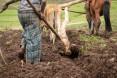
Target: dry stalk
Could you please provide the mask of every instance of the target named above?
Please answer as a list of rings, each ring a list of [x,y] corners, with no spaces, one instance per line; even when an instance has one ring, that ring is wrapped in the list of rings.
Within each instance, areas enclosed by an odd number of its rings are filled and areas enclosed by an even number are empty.
[[[2,53],[1,48],[0,49],[0,54],[2,58],[2,59],[4,62],[7,67],[8,65],[5,60]]]

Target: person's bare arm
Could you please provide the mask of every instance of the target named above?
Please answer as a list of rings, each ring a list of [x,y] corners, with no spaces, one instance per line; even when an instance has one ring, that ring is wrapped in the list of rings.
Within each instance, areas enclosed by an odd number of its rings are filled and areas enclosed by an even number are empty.
[[[44,10],[46,6],[46,0],[41,0],[41,12],[44,13]]]
[[[20,0],[11,0],[7,2],[3,5],[2,11],[1,9],[0,13],[1,13],[7,9],[9,5],[18,1]]]
[[[41,19],[45,18],[44,13],[44,12],[46,5],[46,0],[40,0],[41,2],[41,8],[40,15],[41,13],[40,19]]]

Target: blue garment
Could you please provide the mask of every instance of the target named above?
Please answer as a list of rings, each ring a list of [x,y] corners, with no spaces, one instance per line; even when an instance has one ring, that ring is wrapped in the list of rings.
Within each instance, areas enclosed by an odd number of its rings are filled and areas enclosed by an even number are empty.
[[[41,52],[41,28],[39,22],[39,20],[37,16],[34,12],[29,12],[31,13],[19,13],[18,15],[20,22],[21,23],[24,30],[24,31],[22,35],[22,41],[24,45],[25,43],[26,49],[25,48],[26,51],[25,55],[26,57],[26,61],[32,63],[39,63],[40,62]]]
[[[19,1],[20,1],[20,3],[18,9],[18,17],[21,24],[24,30],[23,35],[22,33],[22,38],[21,45],[25,45],[25,50],[26,54],[25,52],[26,61],[32,63],[38,63],[40,62],[41,52],[41,28],[40,26],[38,17],[34,12],[32,8],[28,3],[27,0],[12,0],[16,2]],[[41,11],[41,0],[30,0],[31,2],[37,10],[37,11]]]

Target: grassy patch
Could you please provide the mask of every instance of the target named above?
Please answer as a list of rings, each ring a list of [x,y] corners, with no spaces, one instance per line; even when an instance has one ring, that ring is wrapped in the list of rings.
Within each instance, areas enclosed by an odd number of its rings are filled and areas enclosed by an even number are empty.
[[[82,34],[80,35],[80,39],[81,41],[92,42],[101,43],[105,42],[104,39],[98,36],[91,35],[91,36],[86,35]]]
[[[85,42],[85,46],[84,44],[81,48],[81,50],[84,52],[90,49],[97,47],[97,46],[101,49],[105,48],[106,46],[106,40],[104,38],[97,36],[92,35],[90,36],[82,34],[80,34],[80,40]]]
[[[12,28],[20,25],[17,15],[17,11],[15,10],[8,10],[4,12],[5,13],[0,14],[0,28],[7,28],[5,27],[9,28]]]
[[[17,14],[18,16],[17,11],[18,3],[13,3],[15,4],[10,5],[7,10],[0,14],[0,30],[1,30],[8,28],[12,28],[10,29],[17,27],[21,26],[20,25],[18,18]],[[5,0],[1,2],[1,5],[2,5],[9,0]],[[2,6],[0,6],[0,7],[1,7]]]

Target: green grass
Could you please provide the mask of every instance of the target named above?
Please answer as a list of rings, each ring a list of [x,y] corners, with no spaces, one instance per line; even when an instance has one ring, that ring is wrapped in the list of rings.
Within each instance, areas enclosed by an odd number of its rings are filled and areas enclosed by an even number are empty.
[[[111,23],[114,29],[117,30],[117,1],[112,1],[111,10]]]
[[[78,29],[76,28],[81,29],[83,29],[85,25],[86,27],[87,23],[87,20],[86,22],[85,14],[80,14],[69,12],[69,22],[67,26],[67,29]],[[82,4],[77,4],[70,7],[69,10],[77,11],[80,12],[84,12],[85,11],[84,8],[84,3],[80,3]],[[81,25],[82,25],[82,26],[81,27]]]
[[[86,21],[85,16],[85,14],[82,14],[72,13],[70,11],[69,16],[70,21],[68,22],[73,22],[71,23],[76,22]],[[82,4],[78,4],[70,7],[69,9],[75,11],[84,12],[85,11],[84,8],[84,3],[80,3]],[[81,20],[81,18],[82,18],[82,19]]]
[[[16,10],[8,10],[4,12],[5,13],[0,14],[0,27],[10,27],[8,26],[12,27],[15,27],[20,25],[19,22],[17,15],[17,14]]]
[[[2,30],[8,28],[13,28],[21,26],[20,25],[17,14],[17,11],[18,3],[13,3],[15,4],[10,5],[7,10],[0,14],[0,30]],[[3,1],[1,5],[3,5],[6,1],[7,3],[7,0],[6,0],[4,1]],[[1,9],[1,6],[0,7]]]
[[[85,52],[89,49],[95,48],[95,45],[97,48],[97,46],[101,49],[105,48],[106,46],[106,41],[103,37],[91,35],[91,36],[86,35],[82,34],[80,34],[80,37],[79,37],[81,41],[84,41],[86,43],[80,48],[84,51],[81,52],[84,52],[85,50]],[[84,47],[85,47],[85,48],[84,49]]]

